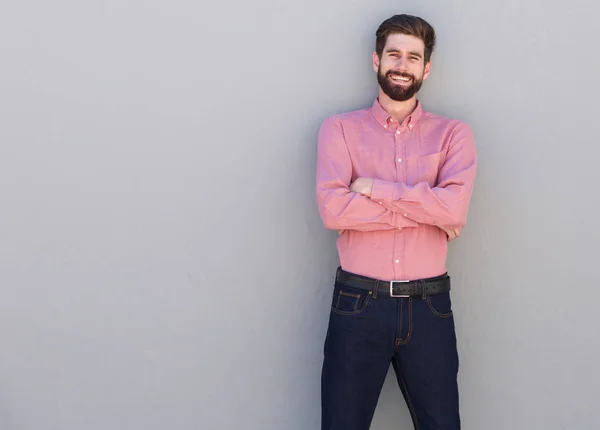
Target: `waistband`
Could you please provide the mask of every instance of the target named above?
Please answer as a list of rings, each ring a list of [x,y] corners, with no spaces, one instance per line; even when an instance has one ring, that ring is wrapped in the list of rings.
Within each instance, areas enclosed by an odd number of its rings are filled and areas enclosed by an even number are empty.
[[[378,294],[396,298],[411,297],[425,297],[432,295],[449,292],[451,288],[450,277],[447,273],[436,277],[406,281],[402,280],[396,281],[384,281],[360,275],[345,271],[339,266],[336,275],[336,282],[343,283],[356,288],[373,291],[375,297]]]

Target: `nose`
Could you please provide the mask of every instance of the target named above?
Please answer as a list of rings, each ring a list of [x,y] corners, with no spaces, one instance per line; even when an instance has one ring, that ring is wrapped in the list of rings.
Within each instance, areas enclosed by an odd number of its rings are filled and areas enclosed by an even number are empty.
[[[408,70],[408,61],[406,57],[404,56],[402,56],[398,61],[397,65],[397,69],[400,71],[405,72]]]

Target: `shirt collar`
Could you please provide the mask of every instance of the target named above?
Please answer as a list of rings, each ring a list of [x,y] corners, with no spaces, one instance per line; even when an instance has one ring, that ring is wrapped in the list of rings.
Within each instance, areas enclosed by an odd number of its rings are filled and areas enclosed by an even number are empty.
[[[384,128],[389,129],[389,124],[395,121],[382,107],[378,99],[375,99],[372,108],[372,112],[374,117],[379,124]],[[412,129],[421,118],[423,114],[423,111],[420,100],[417,100],[417,104],[415,108],[411,114],[406,117],[401,126],[405,126]]]

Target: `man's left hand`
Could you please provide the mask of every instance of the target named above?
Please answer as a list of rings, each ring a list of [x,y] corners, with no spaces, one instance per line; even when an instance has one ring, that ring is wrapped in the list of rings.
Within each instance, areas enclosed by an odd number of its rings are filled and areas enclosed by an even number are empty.
[[[355,180],[350,186],[350,191],[364,195],[368,197],[372,196],[371,195],[374,181],[372,178],[364,178],[360,177]]]
[[[448,240],[448,242],[450,242],[459,237],[461,233],[461,229],[457,228],[447,228],[440,226],[438,227],[445,232],[447,236]]]

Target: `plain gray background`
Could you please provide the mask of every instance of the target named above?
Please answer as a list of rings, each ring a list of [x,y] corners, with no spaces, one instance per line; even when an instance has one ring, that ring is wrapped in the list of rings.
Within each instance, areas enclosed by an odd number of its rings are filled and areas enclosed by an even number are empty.
[[[394,13],[417,13],[435,25],[439,40],[433,71],[421,95],[426,110],[468,121],[475,131],[481,161],[467,229],[451,246],[449,261],[461,361],[460,380],[463,423],[466,430],[600,429],[597,320],[599,305],[599,150],[597,24],[598,6],[588,1],[555,2],[508,0],[493,3],[476,0],[278,2],[274,0],[219,2],[115,0],[85,2],[33,0],[3,3],[0,18],[0,429],[5,430],[207,429],[306,430],[319,428],[322,349],[337,258],[333,234],[322,227],[315,205],[314,178],[317,130],[326,115],[370,106],[377,92],[370,61],[378,23]],[[385,384],[372,429],[411,429],[408,412],[392,377]]]

